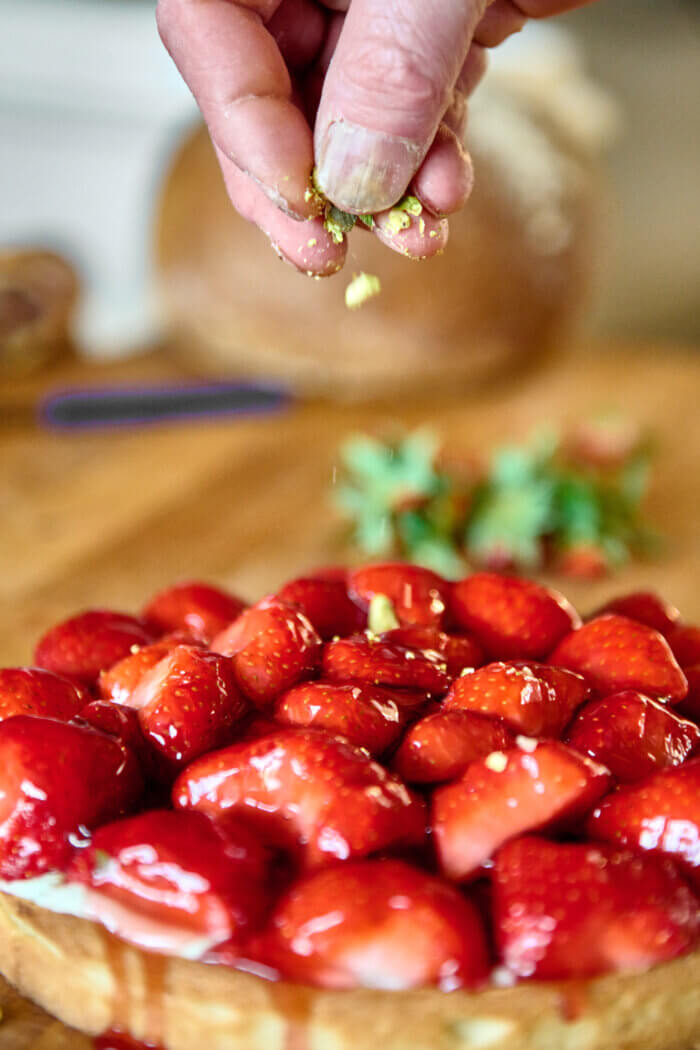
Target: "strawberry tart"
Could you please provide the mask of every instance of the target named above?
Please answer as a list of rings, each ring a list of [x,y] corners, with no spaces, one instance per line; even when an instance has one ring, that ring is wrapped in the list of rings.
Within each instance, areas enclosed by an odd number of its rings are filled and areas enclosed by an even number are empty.
[[[628,594],[583,620],[561,594],[528,580],[484,571],[452,584],[425,568],[390,563],[312,572],[252,605],[203,582],[180,584],[154,596],[139,615],[92,609],[59,624],[38,640],[32,667],[0,670],[0,970],[20,991],[106,1048],[139,1044],[169,1050],[687,1050],[700,1040],[700,633],[654,594]]]

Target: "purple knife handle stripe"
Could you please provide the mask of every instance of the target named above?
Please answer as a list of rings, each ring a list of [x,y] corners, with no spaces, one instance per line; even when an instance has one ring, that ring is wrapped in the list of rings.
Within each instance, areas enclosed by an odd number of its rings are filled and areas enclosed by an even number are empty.
[[[291,398],[285,388],[262,382],[237,382],[181,384],[165,384],[141,386],[110,386],[98,388],[68,389],[57,391],[49,395],[40,403],[38,416],[42,424],[53,429],[73,430],[106,427],[135,426],[279,412],[289,405]]]

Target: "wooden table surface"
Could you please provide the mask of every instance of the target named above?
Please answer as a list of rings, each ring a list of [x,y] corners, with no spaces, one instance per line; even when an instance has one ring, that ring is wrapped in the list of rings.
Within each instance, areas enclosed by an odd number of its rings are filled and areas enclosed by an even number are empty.
[[[665,554],[653,563],[631,565],[612,578],[593,582],[555,580],[585,612],[612,594],[641,586],[659,589],[691,619],[700,618],[700,353],[662,347],[583,347],[494,388],[437,402],[342,407],[316,403],[291,408],[282,415],[244,420],[65,435],[46,433],[31,422],[32,403],[48,388],[70,384],[182,377],[168,359],[155,356],[101,369],[68,364],[33,381],[0,384],[0,600],[4,612],[0,643],[0,665],[29,662],[34,638],[59,617],[88,606],[136,609],[157,588],[176,578],[201,577],[219,581],[252,598],[302,570],[343,557],[339,525],[328,506],[339,444],[350,432],[396,422],[412,425],[428,422],[459,447],[479,450],[526,434],[539,423],[582,418],[602,408],[615,407],[655,430],[659,449],[648,514],[669,540]],[[0,984],[1,1050],[83,1050],[88,1044],[22,1001]]]

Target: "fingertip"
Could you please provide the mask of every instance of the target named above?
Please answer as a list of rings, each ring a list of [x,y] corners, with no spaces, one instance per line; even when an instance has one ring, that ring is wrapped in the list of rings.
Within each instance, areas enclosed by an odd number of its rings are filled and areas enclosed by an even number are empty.
[[[448,215],[458,211],[464,206],[472,191],[474,180],[474,173],[471,157],[461,144],[452,130],[443,125],[439,130],[425,160],[416,175],[413,184],[413,191],[425,207],[438,216]]]
[[[439,218],[425,211],[420,216],[410,216],[410,224],[402,229],[396,229],[396,210],[392,209],[376,216],[373,231],[382,243],[394,251],[412,260],[424,260],[439,254],[445,249],[449,236],[449,226],[446,218]]]

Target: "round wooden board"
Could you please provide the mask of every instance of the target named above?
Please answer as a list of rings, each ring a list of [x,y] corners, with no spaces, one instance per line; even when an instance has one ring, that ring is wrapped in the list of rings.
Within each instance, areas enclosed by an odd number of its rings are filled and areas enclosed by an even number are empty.
[[[78,366],[21,386],[0,387],[0,450],[0,490],[4,498],[0,524],[0,599],[7,614],[0,637],[0,665],[29,662],[33,640],[56,619],[87,605],[136,609],[150,593],[173,579],[195,576],[219,580],[250,598],[260,594],[305,568],[342,559],[339,525],[328,506],[340,442],[351,432],[396,423],[433,425],[455,447],[479,451],[523,435],[541,423],[580,419],[602,408],[616,407],[655,431],[659,449],[649,510],[651,519],[668,539],[666,554],[649,564],[632,564],[612,578],[594,582],[553,580],[586,612],[613,594],[644,586],[660,590],[691,619],[700,620],[700,354],[665,348],[580,348],[530,373],[513,376],[506,385],[439,401],[344,407],[321,403],[299,405],[278,416],[208,424],[55,436],[21,421],[47,385],[182,378],[184,374],[162,356],[97,371]],[[59,1025],[0,984],[0,1050],[86,1050],[90,1043]]]

